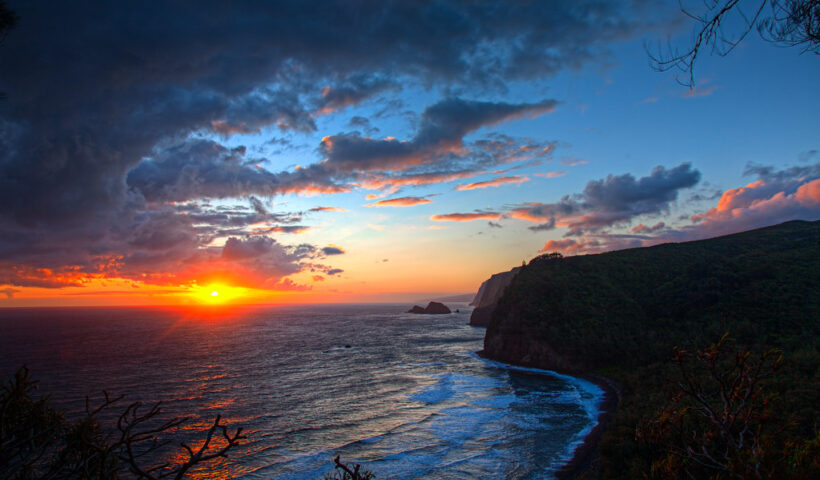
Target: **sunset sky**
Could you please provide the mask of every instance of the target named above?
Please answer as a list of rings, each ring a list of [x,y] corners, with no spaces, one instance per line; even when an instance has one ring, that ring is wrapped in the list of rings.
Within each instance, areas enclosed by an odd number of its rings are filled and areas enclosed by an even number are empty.
[[[415,301],[442,295],[473,292],[490,274],[507,270],[546,251],[570,255],[710,237],[797,219],[820,220],[820,57],[768,43],[753,33],[725,58],[705,53],[696,65],[694,90],[677,84],[675,72],[659,73],[650,68],[647,50],[667,44],[687,48],[695,25],[670,2],[635,1],[455,2],[289,2],[204,1],[146,5],[141,2],[47,2],[7,1],[21,19],[0,47],[0,189],[0,306]]]

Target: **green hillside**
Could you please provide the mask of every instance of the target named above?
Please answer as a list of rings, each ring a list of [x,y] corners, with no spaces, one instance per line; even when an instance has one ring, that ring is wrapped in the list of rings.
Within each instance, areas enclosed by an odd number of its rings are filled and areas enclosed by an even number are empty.
[[[768,397],[765,409],[777,404],[776,415],[767,415],[767,423],[778,423],[779,432],[773,442],[786,454],[786,442],[806,450],[817,433],[820,403],[820,354],[820,222],[795,221],[758,230],[708,240],[565,258],[547,255],[534,259],[518,274],[493,313],[485,340],[485,354],[499,360],[576,373],[601,374],[620,382],[626,394],[600,447],[605,478],[642,478],[665,453],[650,452],[659,447],[641,439],[639,424],[651,422],[676,393],[681,368],[672,361],[675,346],[691,352],[709,347],[727,332],[733,340],[723,347],[752,354],[751,359],[772,348],[780,349],[784,357],[775,374],[756,383]],[[780,458],[779,474],[788,479],[790,469],[799,468]],[[726,376],[733,366],[726,360]],[[708,380],[700,370],[701,380]]]

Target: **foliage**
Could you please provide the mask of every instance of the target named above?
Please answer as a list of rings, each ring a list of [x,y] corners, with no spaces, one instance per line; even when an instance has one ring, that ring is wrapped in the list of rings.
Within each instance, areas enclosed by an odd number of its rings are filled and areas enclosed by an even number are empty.
[[[745,479],[818,477],[820,471],[811,468],[805,461],[812,440],[789,441],[783,431],[789,427],[787,419],[779,418],[778,395],[766,382],[777,374],[783,358],[779,351],[771,350],[755,355],[750,351],[733,347],[725,334],[718,342],[692,355],[684,350],[676,349],[673,360],[679,369],[673,397],[656,415],[639,427],[636,435],[657,453],[652,462],[651,477],[660,479],[677,478],[730,478]]]
[[[684,85],[694,87],[694,69],[697,59],[704,49],[722,56],[729,54],[752,30],[756,29],[761,37],[776,44],[802,48],[802,52],[812,52],[820,55],[820,0],[759,0],[748,2],[737,0],[705,0],[706,12],[697,13],[682,7],[681,11],[698,25],[691,47],[682,51],[670,45],[665,53],[649,54],[654,68],[659,71],[677,70],[688,75],[685,81],[677,80]],[[743,9],[746,4],[751,4],[751,8]]]
[[[210,428],[204,431],[204,439],[196,449],[184,443],[180,444],[184,452],[175,463],[146,464],[154,453],[170,442],[161,439],[161,435],[175,430],[189,419],[179,418],[160,421],[162,411],[159,404],[146,407],[141,402],[130,403],[118,417],[115,428],[104,428],[100,421],[100,414],[120,401],[123,397],[111,398],[106,392],[104,401],[94,409],[87,398],[85,415],[77,422],[70,422],[63,413],[52,407],[48,396],[35,397],[37,382],[30,379],[28,368],[22,367],[0,392],[0,479],[108,479],[131,478],[150,480],[167,478],[182,479],[194,467],[225,456],[245,438],[240,427],[231,433],[218,415]]]
[[[729,331],[739,352],[751,352],[739,372],[745,372],[769,350],[778,349],[782,355],[777,367],[758,386],[767,390],[755,393],[754,399],[776,398],[777,412],[765,424],[768,438],[793,457],[790,464],[796,468],[814,468],[807,452],[817,452],[820,411],[820,281],[820,222],[795,221],[772,227],[714,239],[574,257],[537,257],[517,275],[493,312],[486,338],[500,341],[498,348],[521,348],[521,344],[550,346],[550,357],[535,358],[539,350],[527,350],[538,365],[548,369],[554,357],[582,372],[596,373],[616,380],[625,394],[600,443],[602,479],[634,479],[647,477],[664,453],[645,436],[636,439],[636,431],[655,412],[674,412],[676,405],[668,402],[680,392],[680,385],[668,381],[673,378],[682,379],[681,365],[699,375],[693,377],[703,389],[716,381],[696,356],[674,356],[701,350]],[[720,361],[715,371],[729,376],[735,368]],[[699,425],[689,416],[687,426]],[[722,352],[717,358],[735,358]]]

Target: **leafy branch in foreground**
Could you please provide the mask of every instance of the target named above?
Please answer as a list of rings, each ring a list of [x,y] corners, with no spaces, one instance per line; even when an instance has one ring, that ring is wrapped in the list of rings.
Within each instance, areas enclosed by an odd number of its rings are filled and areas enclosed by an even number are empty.
[[[140,402],[130,403],[117,419],[116,430],[104,428],[100,422],[101,413],[122,401],[122,396],[112,398],[106,391],[102,403],[93,409],[87,397],[85,415],[75,424],[66,419],[63,413],[52,407],[48,396],[34,397],[38,383],[30,378],[28,368],[22,367],[0,391],[0,479],[85,479],[92,478],[109,479],[132,478],[149,480],[170,479],[182,479],[194,467],[227,455],[247,438],[239,427],[231,433],[219,415],[204,433],[204,440],[198,448],[193,448],[183,442],[180,446],[184,452],[179,461],[150,464],[162,448],[172,442],[161,437],[173,432],[191,418],[160,419],[162,412],[159,403],[147,407]]]
[[[807,442],[786,441],[783,431],[790,426],[787,419],[779,418],[775,407],[778,397],[767,381],[773,378],[780,367],[783,358],[779,350],[770,350],[757,354],[732,346],[726,334],[716,343],[693,354],[681,349],[675,349],[674,361],[677,365],[679,376],[675,383],[675,393],[670,402],[653,418],[638,428],[638,435],[656,452],[650,478],[733,478],[737,479],[802,478],[816,467],[809,464],[817,451],[818,437]]]

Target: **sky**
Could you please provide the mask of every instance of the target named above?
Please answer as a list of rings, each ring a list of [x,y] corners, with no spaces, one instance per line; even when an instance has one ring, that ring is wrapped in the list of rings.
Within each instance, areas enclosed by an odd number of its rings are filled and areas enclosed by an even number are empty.
[[[764,41],[753,32],[727,56],[702,54],[696,64],[694,89],[679,84],[688,74],[654,71],[647,52],[670,45],[686,49],[691,43],[695,26],[672,2],[634,1],[381,2],[355,1],[246,2],[218,1],[148,3],[7,1],[20,20],[0,47],[0,217],[0,306],[207,304],[225,303],[408,302],[476,291],[484,279],[548,252],[576,255],[713,237],[798,219],[820,220],[820,56]]]

